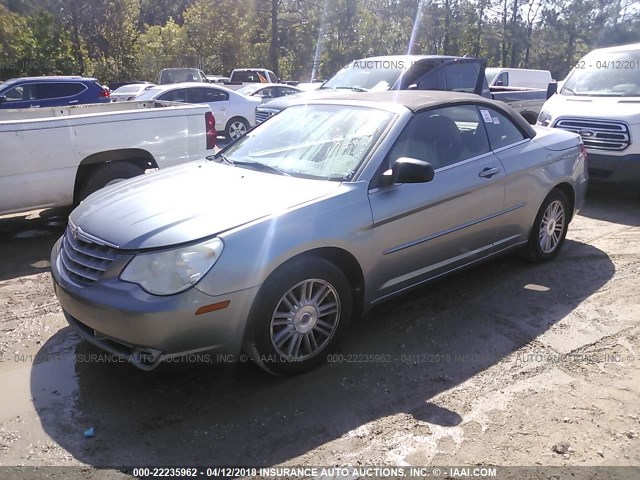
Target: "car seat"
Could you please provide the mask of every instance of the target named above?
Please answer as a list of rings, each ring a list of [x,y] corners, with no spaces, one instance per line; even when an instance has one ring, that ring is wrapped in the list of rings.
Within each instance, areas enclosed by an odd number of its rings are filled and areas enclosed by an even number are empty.
[[[402,139],[394,150],[390,159],[391,166],[399,157],[407,157],[425,161],[430,163],[434,169],[457,162],[461,157],[463,149],[461,134],[454,121],[445,116],[435,114],[430,116],[423,114],[415,117],[409,126]]]

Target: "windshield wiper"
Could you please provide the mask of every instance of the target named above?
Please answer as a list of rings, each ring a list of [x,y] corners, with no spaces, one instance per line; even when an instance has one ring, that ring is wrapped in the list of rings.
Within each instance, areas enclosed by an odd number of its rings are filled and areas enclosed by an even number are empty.
[[[241,161],[231,160],[226,157],[222,156],[225,163],[233,166],[254,168],[256,170],[281,175],[290,176],[292,175],[282,170],[263,163],[250,161]]]
[[[579,95],[578,94],[570,88],[565,87],[562,89],[562,93],[566,92],[565,91],[575,96]]]
[[[336,87],[333,87],[337,90],[342,89],[346,89],[358,92],[368,92],[369,90],[365,88],[353,86],[340,86]]]
[[[206,157],[209,160],[214,161],[225,164],[232,165],[234,164],[234,162],[228,159],[224,154],[220,153]]]

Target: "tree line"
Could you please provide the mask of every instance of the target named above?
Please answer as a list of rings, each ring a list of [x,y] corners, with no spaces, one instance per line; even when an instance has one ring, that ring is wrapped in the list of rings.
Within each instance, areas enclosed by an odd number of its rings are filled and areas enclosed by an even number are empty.
[[[30,75],[78,74],[94,76],[104,83],[137,80],[155,80],[160,69],[171,67],[199,67],[208,74],[228,75],[234,67],[269,67],[283,79],[308,81],[314,72],[316,78],[327,78],[350,61],[368,56],[410,53],[462,55],[486,58],[489,66],[500,66],[548,69],[558,79],[562,79],[581,55],[594,48],[640,41],[640,0],[622,0],[90,0],[0,0],[0,79]]]

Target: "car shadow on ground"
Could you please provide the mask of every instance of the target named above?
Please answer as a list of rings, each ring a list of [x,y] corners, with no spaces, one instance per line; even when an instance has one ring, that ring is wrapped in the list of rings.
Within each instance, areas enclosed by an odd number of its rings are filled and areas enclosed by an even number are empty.
[[[2,252],[3,263],[0,269],[0,281],[43,272],[50,271],[50,253],[53,246],[65,230],[70,209],[63,209],[59,208],[0,217],[0,248]]]
[[[580,215],[586,217],[598,220],[632,226],[640,226],[640,186],[635,190],[624,189],[622,190],[612,186],[589,186],[586,200],[584,208],[580,211]]]
[[[429,424],[450,427],[462,423],[466,412],[454,412],[440,405],[436,397],[511,356],[568,315],[587,298],[602,287],[615,274],[615,266],[601,249],[575,241],[567,241],[562,253],[554,262],[538,265],[527,264],[514,255],[501,258],[434,283],[379,306],[364,318],[353,322],[332,362],[311,372],[291,378],[271,377],[249,363],[189,368],[166,366],[145,374],[124,363],[106,362],[107,356],[79,339],[68,327],[60,331],[42,347],[31,372],[31,394],[42,425],[48,435],[81,462],[100,467],[116,468],[128,465],[273,465],[288,461],[380,418],[405,414]],[[93,426],[96,436],[86,439],[82,432]]]

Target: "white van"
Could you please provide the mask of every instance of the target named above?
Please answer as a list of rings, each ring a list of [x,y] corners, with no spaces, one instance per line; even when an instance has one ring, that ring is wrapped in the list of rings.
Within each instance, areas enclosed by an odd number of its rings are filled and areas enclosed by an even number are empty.
[[[627,183],[637,186],[640,182],[640,43],[594,50],[580,60],[566,78],[558,94],[551,97],[544,105],[539,115],[537,124],[565,129],[580,134],[587,149],[590,181],[594,183]]]
[[[546,89],[552,81],[552,77],[550,72],[546,70],[520,69],[513,68],[486,68],[485,74],[489,87],[499,87],[503,86],[527,88]]]

